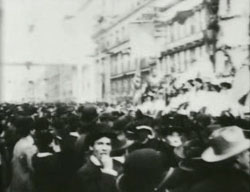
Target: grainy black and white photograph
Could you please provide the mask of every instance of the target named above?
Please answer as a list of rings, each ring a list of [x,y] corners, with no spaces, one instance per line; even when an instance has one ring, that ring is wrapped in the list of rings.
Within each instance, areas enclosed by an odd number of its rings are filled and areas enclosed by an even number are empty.
[[[250,0],[0,0],[0,192],[250,192]]]

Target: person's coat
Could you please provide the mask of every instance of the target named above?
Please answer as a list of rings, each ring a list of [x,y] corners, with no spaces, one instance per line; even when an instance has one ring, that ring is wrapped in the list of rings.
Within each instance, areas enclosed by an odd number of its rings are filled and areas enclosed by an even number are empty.
[[[116,176],[110,174],[104,173],[101,170],[102,167],[95,164],[90,160],[88,160],[86,164],[82,167],[81,167],[77,173],[75,182],[74,183],[73,190],[76,192],[117,192],[116,185]],[[114,169],[118,171],[121,169],[121,163],[115,160],[113,160],[114,165]]]
[[[31,178],[32,168],[32,164],[31,160],[32,156],[36,153],[37,149],[35,145],[33,145],[33,138],[30,136],[26,136],[28,137],[21,138],[16,144],[14,148],[12,160],[11,164],[12,166],[12,177],[10,187],[10,192],[28,192],[32,190],[32,183]]]
[[[245,173],[241,171],[229,169],[224,169],[222,170],[215,170],[213,174],[209,175],[210,176],[201,181],[194,184],[189,191],[190,192],[240,192],[249,192],[250,190],[250,186],[249,184],[250,180],[250,176]]]

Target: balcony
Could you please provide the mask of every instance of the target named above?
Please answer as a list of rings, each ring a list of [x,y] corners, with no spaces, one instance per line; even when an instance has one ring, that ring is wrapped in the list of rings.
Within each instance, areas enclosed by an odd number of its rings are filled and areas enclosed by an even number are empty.
[[[204,33],[205,32],[201,31],[200,32],[192,34],[192,35],[182,38],[173,42],[168,43],[166,47],[166,50],[170,50],[180,47],[184,46],[190,43],[193,43],[203,40],[205,36],[204,37]]]

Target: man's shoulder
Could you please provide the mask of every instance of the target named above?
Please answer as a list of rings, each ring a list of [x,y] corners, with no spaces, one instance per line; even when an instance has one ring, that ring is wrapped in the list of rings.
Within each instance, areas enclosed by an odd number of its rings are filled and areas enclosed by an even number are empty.
[[[100,168],[92,163],[91,161],[87,161],[86,164],[85,163],[82,167],[81,166],[77,172],[78,175],[84,175],[94,173],[101,170],[100,169]]]

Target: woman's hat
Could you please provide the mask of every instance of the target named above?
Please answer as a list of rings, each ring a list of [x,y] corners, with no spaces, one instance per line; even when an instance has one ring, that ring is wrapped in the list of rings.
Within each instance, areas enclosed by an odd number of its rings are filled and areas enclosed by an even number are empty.
[[[174,152],[179,158],[184,159],[201,159],[201,155],[204,150],[204,145],[200,140],[196,139],[188,141],[187,141],[182,145],[174,149]]]
[[[205,162],[201,159],[201,155],[204,150],[204,143],[197,139],[192,140],[188,141],[187,141],[182,145],[174,149],[174,153],[182,160],[178,164],[180,168],[186,171],[192,171],[197,170],[205,166]]]
[[[141,126],[136,126],[135,129],[136,129],[136,133],[139,133],[141,131],[146,131],[149,133],[147,134],[153,137],[154,136],[154,132],[152,128],[150,126],[144,125],[139,125]]]
[[[240,127],[236,126],[228,126],[230,127],[225,127],[217,130],[213,132],[210,138],[210,147],[207,148],[202,154],[202,159],[207,162],[216,162],[224,160],[234,156],[250,148],[250,140],[245,138],[243,131]]]

